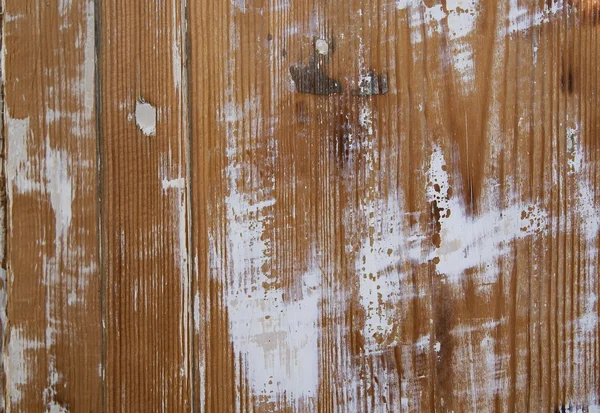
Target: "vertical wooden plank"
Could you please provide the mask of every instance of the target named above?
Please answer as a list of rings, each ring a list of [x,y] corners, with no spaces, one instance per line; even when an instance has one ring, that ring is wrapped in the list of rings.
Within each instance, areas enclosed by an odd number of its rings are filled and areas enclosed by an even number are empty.
[[[101,217],[104,282],[103,287],[105,337],[105,411],[118,412],[191,411],[190,325],[192,321],[187,249],[186,96],[184,25],[184,1],[155,1],[99,2],[100,34],[101,167],[102,207]]]
[[[213,6],[190,0],[190,88],[192,132],[192,205],[196,330],[197,404],[206,411],[544,411],[598,407],[598,229],[596,107],[597,6],[594,2],[352,1],[338,2],[234,1]],[[374,75],[387,75],[388,91],[367,96],[362,88]]]
[[[6,411],[31,412],[54,411],[101,411],[101,339],[98,250],[97,167],[95,100],[95,63],[94,6],[92,1],[73,0],[60,2],[10,1],[3,2],[3,20],[4,136],[6,144],[7,238],[7,307],[8,327],[5,331],[4,366],[5,381],[4,390]]]

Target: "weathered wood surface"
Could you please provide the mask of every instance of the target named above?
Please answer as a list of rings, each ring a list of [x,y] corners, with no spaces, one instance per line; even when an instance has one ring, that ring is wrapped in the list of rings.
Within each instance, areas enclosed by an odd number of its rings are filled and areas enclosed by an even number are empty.
[[[395,1],[187,0],[160,1],[68,0],[56,2],[5,0],[3,11],[3,184],[2,292],[3,410],[14,412],[563,412],[600,412],[599,278],[600,218],[599,182],[600,6],[595,0],[551,1],[399,0]]]

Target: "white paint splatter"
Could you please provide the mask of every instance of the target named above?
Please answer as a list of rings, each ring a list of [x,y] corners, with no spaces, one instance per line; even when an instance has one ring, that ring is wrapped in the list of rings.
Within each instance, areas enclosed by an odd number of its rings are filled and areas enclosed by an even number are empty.
[[[488,210],[475,217],[468,216],[456,190],[451,198],[447,196],[450,186],[447,168],[441,148],[435,147],[432,153],[428,173],[429,183],[426,190],[429,202],[436,202],[440,211],[441,241],[440,247],[431,252],[430,259],[438,258],[437,271],[446,275],[451,282],[458,282],[468,269],[478,269],[480,274],[479,280],[484,283],[494,282],[498,273],[498,258],[510,252],[510,243],[514,240],[545,231],[548,225],[547,213],[535,204],[513,204],[504,209],[497,208]]]

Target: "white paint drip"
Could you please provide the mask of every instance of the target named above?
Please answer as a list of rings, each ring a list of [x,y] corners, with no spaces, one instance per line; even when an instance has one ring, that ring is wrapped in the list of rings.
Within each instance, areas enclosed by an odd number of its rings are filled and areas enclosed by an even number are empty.
[[[154,136],[156,133],[156,108],[149,103],[142,100],[136,102],[135,117],[136,123],[142,132],[147,136]]]

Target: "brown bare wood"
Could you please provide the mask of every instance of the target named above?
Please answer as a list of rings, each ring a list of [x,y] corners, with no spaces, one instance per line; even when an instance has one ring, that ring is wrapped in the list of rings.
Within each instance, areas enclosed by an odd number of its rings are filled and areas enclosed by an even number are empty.
[[[94,10],[92,1],[52,2],[6,0],[3,4],[4,139],[6,143],[7,241],[7,282],[5,291],[8,298],[2,322],[4,329],[4,409],[8,412],[28,412],[59,411],[84,412],[101,411],[101,337],[99,284],[97,163],[95,115]]]

